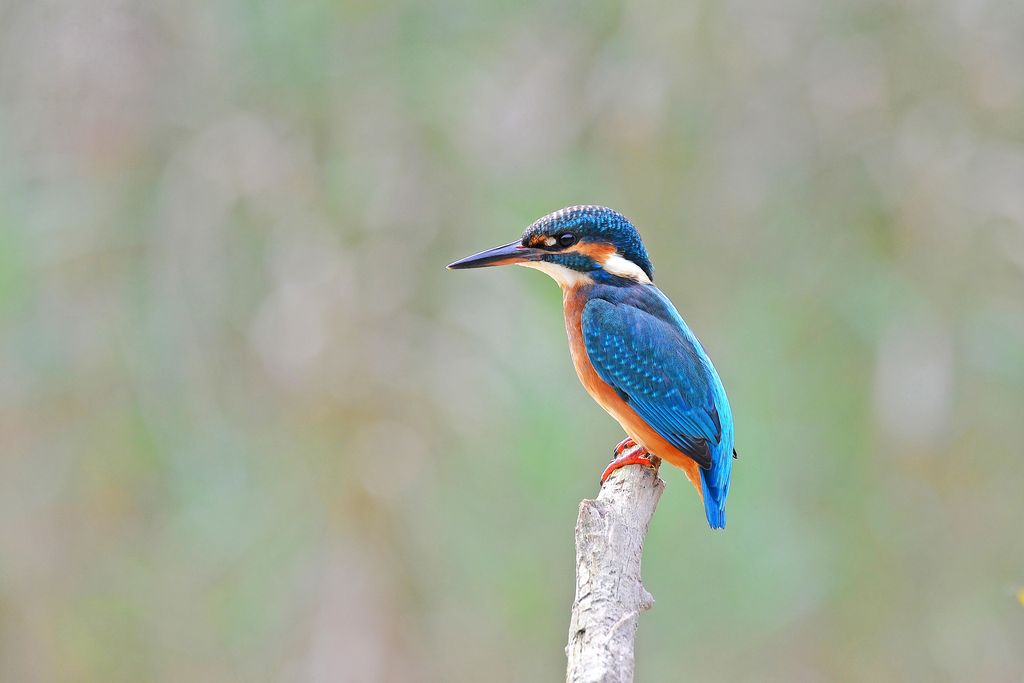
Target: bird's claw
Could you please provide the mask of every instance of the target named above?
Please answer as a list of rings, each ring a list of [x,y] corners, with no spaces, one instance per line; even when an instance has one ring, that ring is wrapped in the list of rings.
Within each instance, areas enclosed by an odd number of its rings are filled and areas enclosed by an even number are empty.
[[[617,444],[613,451],[614,459],[620,457],[625,451],[638,445],[636,443],[632,437],[627,436],[626,438]]]
[[[660,465],[661,460],[641,446],[632,441],[632,439],[627,439],[616,447],[616,457],[605,469],[601,476],[600,482],[602,486],[609,476],[616,470],[627,465],[639,465],[649,467],[657,471]],[[626,455],[621,455],[622,451],[626,451]],[[628,441],[629,445],[623,445]]]

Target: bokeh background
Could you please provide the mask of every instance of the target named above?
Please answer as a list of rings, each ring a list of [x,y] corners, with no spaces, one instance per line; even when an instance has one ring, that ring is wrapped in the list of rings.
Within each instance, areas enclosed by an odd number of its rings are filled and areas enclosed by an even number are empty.
[[[726,533],[710,533],[695,494],[674,470],[647,542],[644,580],[658,603],[640,622],[640,681],[1024,681],[1024,468],[1024,7],[993,1],[730,0],[686,3],[310,2],[42,0],[0,3],[0,679],[7,681],[559,681],[572,592],[574,516],[622,434],[579,387],[567,354],[557,286],[540,274],[519,269],[450,273],[443,266],[455,258],[512,239],[537,216],[572,203],[605,203],[631,216],[648,242],[663,287],[716,359],[736,414],[739,453]]]

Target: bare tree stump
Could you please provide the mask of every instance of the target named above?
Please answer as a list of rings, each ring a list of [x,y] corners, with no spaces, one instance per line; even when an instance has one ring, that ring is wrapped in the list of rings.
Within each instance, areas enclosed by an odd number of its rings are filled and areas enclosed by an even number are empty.
[[[572,609],[567,648],[567,683],[630,683],[634,675],[634,642],[640,614],[653,606],[653,599],[641,583],[641,557],[648,526],[665,486],[654,469],[628,465],[613,472],[603,486],[596,500],[582,500],[575,532],[576,554],[576,592]]]

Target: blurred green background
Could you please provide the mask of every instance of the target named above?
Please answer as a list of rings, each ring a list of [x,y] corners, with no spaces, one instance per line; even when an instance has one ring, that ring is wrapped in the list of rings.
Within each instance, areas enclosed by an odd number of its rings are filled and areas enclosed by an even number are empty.
[[[666,291],[714,357],[735,408],[739,454],[725,533],[709,533],[695,491],[673,469],[645,549],[645,583],[658,601],[639,628],[639,681],[1011,681],[1024,677],[1024,532],[1024,7],[1008,2],[721,1],[688,3],[304,2],[57,0],[0,4],[0,681],[542,681],[562,678],[573,569],[572,533],[579,499],[589,497],[621,431],[580,388],[568,358],[557,287],[543,275],[518,269],[446,273],[448,261],[515,238],[531,220],[570,203],[604,203],[624,212],[641,228]]]

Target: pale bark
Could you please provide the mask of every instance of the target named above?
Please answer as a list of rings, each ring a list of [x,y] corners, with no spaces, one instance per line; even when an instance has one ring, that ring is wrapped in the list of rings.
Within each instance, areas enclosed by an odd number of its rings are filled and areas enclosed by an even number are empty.
[[[568,660],[566,679],[567,683],[627,683],[634,680],[634,641],[640,614],[653,606],[653,599],[641,583],[641,557],[648,526],[665,485],[652,468],[630,465],[614,471],[602,488],[596,500],[581,501],[575,534],[576,550],[576,591],[572,611],[566,652]]]

